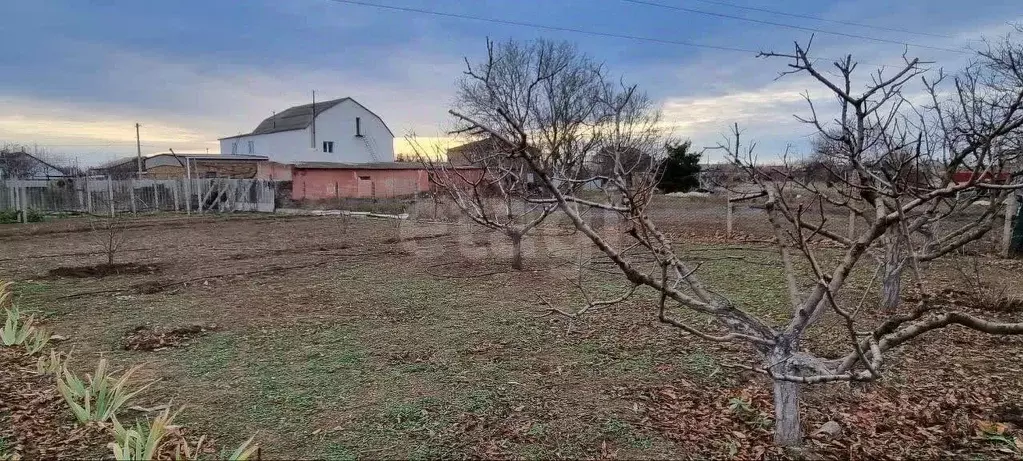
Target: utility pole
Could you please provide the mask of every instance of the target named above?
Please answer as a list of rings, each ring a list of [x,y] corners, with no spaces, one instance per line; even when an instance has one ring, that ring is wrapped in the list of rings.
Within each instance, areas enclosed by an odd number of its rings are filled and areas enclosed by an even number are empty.
[[[140,138],[139,132],[140,124],[136,122],[135,126],[136,130],[137,152],[138,174],[138,179],[142,180],[143,168],[141,153]]]

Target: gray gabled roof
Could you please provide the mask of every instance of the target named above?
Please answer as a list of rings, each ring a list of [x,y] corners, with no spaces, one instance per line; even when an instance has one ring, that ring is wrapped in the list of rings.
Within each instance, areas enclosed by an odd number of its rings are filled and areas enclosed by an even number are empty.
[[[265,119],[250,133],[227,137],[219,139],[229,139],[239,137],[305,129],[311,125],[314,117],[314,106],[316,116],[345,101],[350,100],[361,107],[374,116],[380,119],[389,132],[393,137],[393,133],[382,119],[376,114],[350,97],[294,106]]]

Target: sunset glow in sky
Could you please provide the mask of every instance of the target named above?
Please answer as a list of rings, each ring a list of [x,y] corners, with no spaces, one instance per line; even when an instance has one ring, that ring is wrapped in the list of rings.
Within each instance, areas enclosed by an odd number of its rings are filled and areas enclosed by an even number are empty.
[[[759,59],[750,53],[586,35],[380,9],[325,0],[187,0],[168,2],[101,0],[89,2],[40,0],[2,3],[0,12],[6,19],[0,27],[5,37],[19,37],[0,50],[0,141],[36,144],[91,164],[135,152],[135,122],[141,123],[143,152],[220,150],[216,138],[248,132],[273,111],[308,102],[314,89],[319,100],[351,96],[383,117],[396,135],[397,153],[409,150],[402,137],[413,132],[443,146],[454,85],[464,66],[463,56],[476,61],[485,53],[484,39],[528,39],[538,37],[569,40],[651,94],[660,104],[675,135],[693,138],[697,146],[714,144],[733,122],[739,122],[767,155],[782,152],[790,143],[798,152],[810,131],[791,116],[806,110],[800,93],[824,94],[800,77],[775,78],[785,69],[783,61]],[[481,0],[372,0],[378,3],[524,22],[745,49],[789,51],[794,40],[807,41],[811,32],[684,12],[615,0]],[[930,34],[898,33],[775,15],[694,1],[655,0],[664,3],[744,17],[958,50],[982,45],[976,39],[1004,35],[1011,21],[1023,21],[1023,9],[1015,2],[954,2],[949,0],[861,1],[810,0],[737,2],[745,5]],[[816,55],[828,59],[852,52],[867,68],[898,63],[905,46],[818,33],[813,43]],[[949,69],[958,69],[970,54],[910,46],[909,53]]]

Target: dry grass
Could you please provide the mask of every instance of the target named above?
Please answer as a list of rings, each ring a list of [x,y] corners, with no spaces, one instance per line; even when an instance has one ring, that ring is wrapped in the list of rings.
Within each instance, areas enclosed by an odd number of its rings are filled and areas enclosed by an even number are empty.
[[[4,249],[0,278],[16,279],[23,307],[42,313],[49,328],[72,339],[75,366],[86,367],[102,355],[120,366],[144,364],[143,377],[163,379],[142,405],[173,401],[190,406],[177,421],[213,436],[223,446],[237,445],[255,431],[267,457],[385,458],[490,457],[585,457],[660,458],[680,455],[679,439],[645,422],[644,390],[679,382],[696,382],[722,396],[762,382],[720,367],[723,359],[746,360],[749,352],[730,346],[707,345],[657,324],[643,297],[577,322],[546,315],[535,294],[566,307],[583,302],[562,280],[576,277],[577,237],[552,228],[527,241],[526,272],[508,272],[506,239],[478,231],[469,235],[458,225],[424,224],[402,226],[402,242],[394,243],[394,226],[381,220],[355,219],[338,235],[337,217],[242,216],[238,218],[158,218],[129,225],[123,260],[162,268],[156,273],[114,274],[92,280],[47,277],[52,268],[98,264],[104,256],[92,253],[71,220],[33,227],[32,232],[0,227],[0,244]],[[705,261],[700,271],[709,284],[751,310],[782,320],[781,273],[769,248],[719,241],[724,219],[713,199],[702,206],[685,215],[673,211],[678,203],[659,204],[687,254]],[[123,349],[123,336],[141,326],[166,330],[189,325],[215,326],[184,346],[152,352]],[[1018,343],[985,343],[985,359],[966,363],[953,360],[963,371],[1023,368]],[[903,367],[898,379],[912,381],[916,372],[930,368],[928,350],[894,358]],[[619,277],[588,271],[586,285],[611,296],[624,287]],[[742,234],[762,235],[756,211],[737,228]],[[1023,390],[1018,381],[1006,378],[1003,396],[1019,398]],[[810,397],[809,414],[827,415],[827,403]],[[858,274],[854,285],[864,289],[870,274]],[[727,456],[724,445],[704,456]],[[830,387],[825,392],[852,392]]]

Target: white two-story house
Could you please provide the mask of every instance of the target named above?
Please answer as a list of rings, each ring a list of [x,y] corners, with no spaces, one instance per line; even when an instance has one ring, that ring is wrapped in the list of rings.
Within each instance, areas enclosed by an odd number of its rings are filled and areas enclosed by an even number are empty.
[[[339,99],[294,106],[263,120],[251,133],[220,138],[221,154],[254,155],[266,156],[273,162],[288,164],[303,162],[330,162],[351,163],[394,162],[393,134],[381,118],[353,99],[347,97]]]

